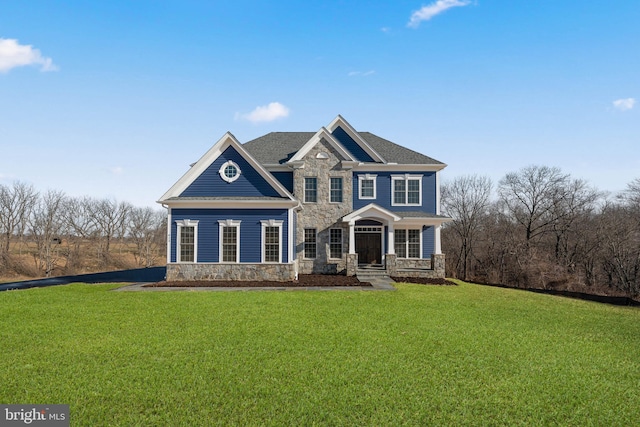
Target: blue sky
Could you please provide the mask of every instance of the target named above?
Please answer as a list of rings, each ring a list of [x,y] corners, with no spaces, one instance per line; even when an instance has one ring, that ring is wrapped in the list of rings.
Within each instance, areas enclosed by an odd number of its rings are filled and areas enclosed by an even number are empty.
[[[213,144],[228,130],[243,143],[271,131],[316,131],[340,113],[358,130],[371,132],[445,162],[444,180],[467,174],[489,175],[496,183],[505,174],[531,164],[554,166],[601,189],[616,192],[640,174],[640,11],[639,0],[586,1],[513,0],[341,1],[22,1],[4,0],[0,5],[0,183],[9,184],[16,180],[32,183],[38,190],[59,189],[73,196],[110,197],[149,207]]]

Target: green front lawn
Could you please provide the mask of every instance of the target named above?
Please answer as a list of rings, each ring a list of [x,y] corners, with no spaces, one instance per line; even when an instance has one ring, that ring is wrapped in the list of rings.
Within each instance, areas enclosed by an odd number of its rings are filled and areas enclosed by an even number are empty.
[[[115,285],[73,285],[0,293],[0,403],[70,403],[72,425],[112,425],[189,426],[218,424],[265,425],[632,425],[640,420],[640,310],[510,290],[465,284],[458,286],[399,285],[396,292],[357,291],[175,292],[111,292]]]

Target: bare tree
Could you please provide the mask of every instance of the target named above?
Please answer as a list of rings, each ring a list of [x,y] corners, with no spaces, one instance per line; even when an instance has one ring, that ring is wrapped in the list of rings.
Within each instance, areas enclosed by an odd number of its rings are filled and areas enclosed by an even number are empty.
[[[148,208],[132,208],[130,212],[129,233],[136,245],[136,251],[134,255],[139,266],[149,267],[155,264],[156,259],[164,246],[165,231],[166,225],[166,213],[162,211],[158,211]]]
[[[600,199],[601,195],[598,191],[590,187],[586,181],[578,179],[573,180],[567,179],[565,183],[565,187],[556,193],[562,196],[554,200],[550,216],[554,220],[551,224],[551,231],[554,238],[554,253],[556,261],[563,263],[565,267],[571,268],[576,261],[577,251],[577,246],[584,237],[583,233],[588,233],[588,230],[584,230],[577,227],[581,218],[590,215],[596,207],[596,202]]]
[[[11,242],[13,238],[22,236],[25,230],[26,221],[38,198],[38,193],[32,185],[17,181],[10,187],[0,185],[0,229],[2,236],[2,243],[0,246],[0,250],[5,256],[9,256]]]
[[[62,209],[64,221],[65,233],[67,237],[66,244],[66,263],[65,270],[69,273],[76,272],[83,267],[83,246],[85,242],[93,246],[97,246],[97,242],[98,232],[92,219],[91,210],[91,204],[95,201],[87,196],[80,198],[67,198]]]
[[[640,224],[636,218],[637,212],[633,207],[626,205],[611,205],[604,207],[601,223],[601,233],[603,245],[602,250],[603,268],[608,278],[609,283],[625,292],[631,297],[636,297],[640,295]]]
[[[491,180],[487,177],[475,175],[458,177],[442,187],[442,203],[446,214],[453,218],[452,222],[446,225],[457,235],[459,243],[458,259],[460,264],[458,269],[465,280],[469,278],[469,264],[483,219],[489,209],[492,186]]]
[[[49,190],[38,201],[29,219],[29,228],[30,234],[36,244],[37,254],[34,254],[37,269],[44,272],[46,277],[50,276],[53,270],[57,266],[59,254],[57,249],[61,242],[61,234],[64,225],[64,221],[62,209],[65,198],[64,193],[59,191]]]
[[[110,247],[112,240],[120,235],[123,235],[131,205],[125,202],[118,202],[112,199],[105,199],[101,200],[93,200],[88,206],[88,210],[92,221],[98,233],[99,239],[98,247],[100,257],[104,262],[108,261],[110,253]]]
[[[557,219],[557,213],[554,208],[560,201],[567,196],[569,175],[563,174],[558,167],[534,166],[525,167],[518,172],[508,173],[499,183],[498,192],[508,214],[519,224],[524,228],[526,242],[529,242],[549,230],[549,226]]]

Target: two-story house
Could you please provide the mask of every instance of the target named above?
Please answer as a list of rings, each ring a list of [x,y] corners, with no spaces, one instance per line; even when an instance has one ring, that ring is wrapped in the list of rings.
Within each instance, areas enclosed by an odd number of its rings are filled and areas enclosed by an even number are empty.
[[[339,116],[316,132],[273,132],[241,145],[231,133],[226,134],[185,173],[159,200],[168,210],[167,280],[294,280],[298,274],[321,273],[339,273],[353,275],[363,266],[385,269],[390,275],[444,277],[444,259],[440,245],[440,227],[449,219],[439,214],[439,173],[446,164],[367,132],[357,132],[343,117]]]

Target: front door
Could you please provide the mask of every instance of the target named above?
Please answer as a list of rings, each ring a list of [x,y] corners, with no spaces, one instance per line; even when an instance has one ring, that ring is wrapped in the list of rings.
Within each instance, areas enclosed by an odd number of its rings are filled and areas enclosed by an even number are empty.
[[[373,264],[382,264],[381,256],[382,257],[381,233],[355,233],[355,245],[358,256],[358,263],[370,265]]]

